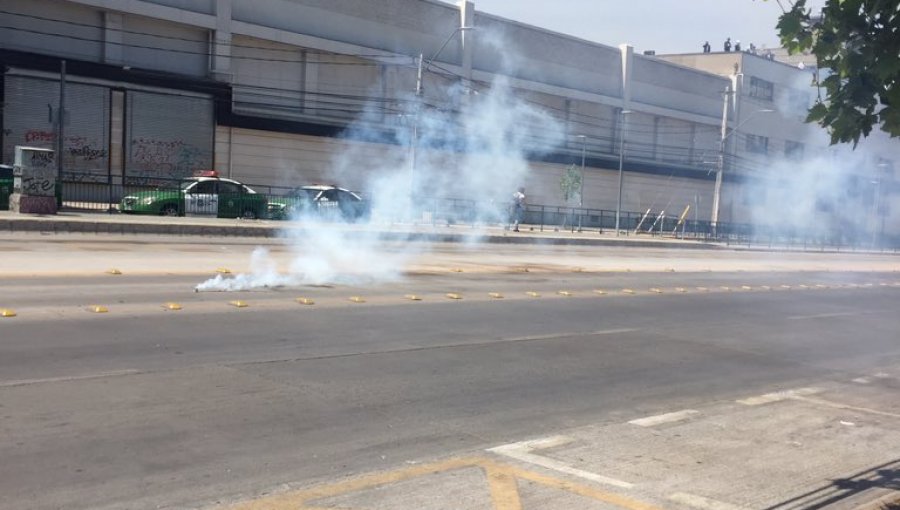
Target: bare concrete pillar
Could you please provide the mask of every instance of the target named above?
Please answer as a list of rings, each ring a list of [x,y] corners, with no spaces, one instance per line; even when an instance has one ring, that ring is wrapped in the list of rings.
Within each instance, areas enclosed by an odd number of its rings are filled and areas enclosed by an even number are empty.
[[[119,13],[104,11],[103,16],[103,59],[104,63],[116,65],[120,65],[124,64],[123,57],[122,45],[123,41],[123,15]]]
[[[212,52],[210,66],[211,72],[216,79],[227,81],[231,81],[232,34],[231,29],[232,7],[232,0],[216,0],[216,28],[212,36]]]

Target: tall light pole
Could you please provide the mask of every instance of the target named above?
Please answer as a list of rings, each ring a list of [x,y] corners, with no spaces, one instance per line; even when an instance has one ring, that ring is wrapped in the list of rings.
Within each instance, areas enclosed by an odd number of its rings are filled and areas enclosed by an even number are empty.
[[[623,185],[623,168],[625,147],[626,123],[627,115],[633,113],[629,110],[624,110],[624,109],[619,112],[620,118],[620,126],[621,126],[618,174],[618,187],[615,223],[616,236],[619,236],[620,232]]]
[[[580,139],[582,143],[581,160],[580,190],[579,191],[579,206],[584,207],[585,172],[585,165],[586,143],[586,135],[576,135],[576,138]]]
[[[771,113],[775,111],[771,109],[762,109],[754,111],[745,119],[729,132],[728,129],[728,98],[735,93],[729,87],[724,94],[725,98],[724,101],[719,152],[718,157],[712,207],[711,226],[713,230],[713,235],[717,235],[717,227],[719,220],[721,193],[725,162],[726,147],[727,139],[736,132],[756,115],[762,113]]]
[[[437,51],[426,61],[423,53],[420,53],[417,59],[417,75],[415,92],[416,100],[415,106],[416,110],[413,125],[411,145],[412,145],[412,152],[410,174],[410,205],[412,205],[416,187],[415,183],[417,160],[417,150],[419,134],[419,128],[423,90],[423,76],[424,72],[440,54],[457,34],[468,30],[472,30],[476,27],[469,27],[463,26],[454,29]]]

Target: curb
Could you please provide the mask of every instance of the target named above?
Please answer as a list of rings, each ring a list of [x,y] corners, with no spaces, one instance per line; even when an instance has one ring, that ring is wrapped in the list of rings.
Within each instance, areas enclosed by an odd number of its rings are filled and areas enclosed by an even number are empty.
[[[84,233],[89,234],[140,234],[186,236],[285,238],[285,229],[280,226],[232,225],[206,225],[171,223],[156,223],[70,220],[64,219],[0,218],[0,232]],[[526,235],[511,235],[380,231],[379,236],[382,240],[405,242],[480,243],[522,245],[548,245],[593,246],[704,250],[723,249],[721,245],[702,242],[675,242],[642,240],[594,239],[583,237],[538,237]],[[305,229],[301,227],[292,227],[295,232],[302,233]]]

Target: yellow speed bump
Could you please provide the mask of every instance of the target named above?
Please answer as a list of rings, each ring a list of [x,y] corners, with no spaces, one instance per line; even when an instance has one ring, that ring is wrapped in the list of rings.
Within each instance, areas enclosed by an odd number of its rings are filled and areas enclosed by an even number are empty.
[[[232,274],[232,272],[230,269],[222,267],[220,267],[216,269],[215,272],[221,274]]]
[[[533,291],[530,291],[526,292],[526,296],[527,295],[534,298],[540,297],[540,293]]]
[[[87,308],[87,312],[88,311],[92,313],[108,313],[109,311],[107,307],[100,305],[92,305]]]
[[[448,299],[457,300],[461,300],[462,298],[462,296],[460,294],[456,293],[448,293],[445,295]]]
[[[406,300],[417,301],[421,301],[423,297],[413,294],[408,294],[404,296]]]
[[[359,296],[351,296],[348,300],[352,302],[361,304],[366,302],[364,298]]]
[[[662,289],[658,288],[651,288],[648,290],[652,293],[661,294],[663,293]]]
[[[169,302],[162,305],[165,310],[170,311],[178,311],[182,310],[182,305],[178,304],[180,303]]]
[[[17,316],[16,312],[10,309],[0,309],[0,317],[5,318],[10,318],[15,317]]]
[[[562,290],[558,291],[557,294],[561,296],[568,297],[572,295],[572,293],[568,291]]]
[[[621,293],[628,294],[632,295],[636,292],[632,289],[625,288],[627,289],[622,289]]]
[[[116,268],[112,268],[108,270],[107,269],[106,274],[113,275],[121,275],[123,274],[122,271]]]
[[[235,301],[230,301],[228,304],[231,306],[239,308],[244,308],[250,306],[245,301],[237,300],[233,300]]]
[[[302,298],[297,298],[296,301],[298,304],[305,305],[313,305],[315,304],[314,300],[309,298],[301,297]]]
[[[593,290],[593,293],[599,295],[606,295],[607,293],[605,290],[601,289],[597,289]]]
[[[503,294],[495,292],[491,292],[488,294],[491,298],[496,299],[502,299],[504,298]]]

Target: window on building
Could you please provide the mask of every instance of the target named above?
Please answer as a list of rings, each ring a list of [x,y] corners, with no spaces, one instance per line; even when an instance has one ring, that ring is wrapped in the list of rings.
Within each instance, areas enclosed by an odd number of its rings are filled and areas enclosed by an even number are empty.
[[[746,146],[745,148],[747,152],[762,154],[768,154],[768,137],[747,134],[746,139]]]
[[[785,142],[785,155],[788,159],[795,160],[799,160],[803,158],[804,150],[804,144],[802,143],[789,140]]]
[[[749,95],[752,97],[768,100],[772,100],[774,96],[774,83],[754,77],[750,77],[750,88]]]

